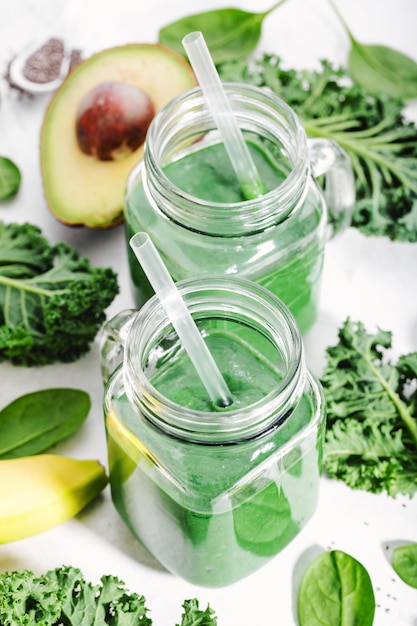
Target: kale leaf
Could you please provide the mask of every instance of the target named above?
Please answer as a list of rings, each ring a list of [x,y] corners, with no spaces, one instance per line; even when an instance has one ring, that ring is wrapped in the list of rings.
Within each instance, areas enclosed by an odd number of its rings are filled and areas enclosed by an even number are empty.
[[[217,626],[217,619],[213,610],[208,605],[204,611],[199,608],[199,603],[197,599],[193,599],[184,601],[183,607],[184,611],[182,616],[182,620],[180,626]]]
[[[16,571],[0,574],[0,626],[15,626],[22,623],[28,626],[35,626],[41,624],[45,626],[53,626],[59,623],[61,612],[58,596],[59,590],[55,582],[46,575],[37,576],[31,571],[25,570],[21,572]]]
[[[351,158],[356,181],[356,205],[351,225],[366,235],[385,236],[393,240],[417,242],[417,126],[404,118],[404,100],[382,94],[372,94],[351,80],[345,68],[336,68],[328,61],[322,61],[319,71],[283,69],[281,59],[274,55],[266,54],[252,62],[238,61],[221,64],[218,69],[223,81],[243,82],[270,89],[286,102],[299,116],[308,136],[328,138],[337,142]]]
[[[112,269],[92,267],[88,258],[82,256],[72,247],[64,243],[51,244],[43,237],[40,228],[30,224],[5,224],[0,221],[0,361],[9,359],[16,365],[40,365],[58,361],[67,362],[74,361],[87,351],[105,318],[104,312],[119,291],[117,277]]]
[[[145,598],[128,590],[124,582],[112,575],[103,575],[98,585],[86,581],[80,569],[70,566],[62,566],[38,576],[28,570],[0,573],[0,626],[15,626],[20,623],[29,626],[91,626],[99,624],[103,626],[107,624],[114,626],[152,626],[152,619],[147,615],[148,609],[145,604]],[[216,626],[217,620],[209,605],[205,611],[200,610],[197,599],[184,601],[181,626]]]
[[[124,626],[132,626],[136,625],[151,626],[152,622],[147,616],[147,610],[144,597],[128,591],[123,581],[114,576],[106,575],[101,577],[101,583],[97,585],[85,581],[80,569],[70,567],[62,567],[48,572],[47,576],[56,583],[59,590],[59,599],[61,610],[60,621],[71,626],[82,626],[92,624],[110,624]]]
[[[324,453],[324,467],[330,477],[341,479],[352,488],[365,490],[374,493],[385,491],[391,496],[405,494],[411,497],[417,492],[417,352],[402,356],[394,363],[389,360],[389,352],[392,346],[392,333],[378,329],[375,334],[369,334],[362,323],[347,319],[339,330],[339,340],[336,345],[326,349],[327,363],[321,378],[327,402],[327,426]]]

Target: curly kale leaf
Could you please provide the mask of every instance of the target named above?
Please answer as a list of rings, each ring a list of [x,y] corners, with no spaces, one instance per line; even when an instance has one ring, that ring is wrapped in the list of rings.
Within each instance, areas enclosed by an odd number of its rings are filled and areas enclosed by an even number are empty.
[[[6,225],[0,221],[0,269],[1,275],[13,278],[25,277],[27,278],[47,270],[50,266],[53,260],[52,250],[50,245],[46,238],[42,236],[41,231],[37,226],[29,224],[22,225],[13,223]]]
[[[92,626],[96,625],[127,626],[152,626],[152,620],[149,616],[144,597],[128,590],[124,582],[112,575],[103,575],[99,584],[95,585],[86,580],[79,569],[71,566],[62,566],[49,571],[39,577],[29,570],[0,573],[0,626]],[[208,605],[206,610],[200,610],[198,600],[193,599],[184,601],[181,626],[217,626],[217,617]]]
[[[81,256],[75,249],[64,243],[50,245],[37,227],[29,224],[4,224],[0,222],[0,360],[10,359],[14,364],[39,365],[58,361],[67,362],[74,361],[87,351],[105,318],[105,310],[119,291],[116,274],[109,268],[92,267],[88,258]]]
[[[369,334],[361,322],[352,322],[349,318],[339,330],[339,342],[334,346],[327,348],[327,364],[321,377],[327,403],[327,427],[324,454],[324,466],[329,476],[343,480],[350,487],[376,493],[385,491],[391,496],[402,494],[413,496],[417,491],[417,352],[402,356],[394,364],[388,357],[392,344],[392,333],[378,329],[375,334]]]
[[[351,158],[356,181],[356,203],[352,225],[366,235],[385,236],[391,239],[413,242],[417,242],[417,126],[404,118],[404,102],[400,99],[381,94],[369,94],[363,87],[351,82],[346,69],[333,67],[329,61],[322,61],[320,71],[283,69],[280,57],[267,54],[252,62],[240,61],[225,63],[219,66],[219,73],[224,81],[244,82],[271,89],[297,112],[308,136],[328,138],[337,142]]]
[[[95,624],[118,626],[151,626],[152,622],[147,616],[144,597],[128,591],[124,583],[114,576],[103,576],[100,584],[94,585],[86,581],[79,569],[71,567],[61,567],[39,576],[28,570],[0,573],[0,625],[5,626],[40,626],[89,626]]]
[[[48,572],[47,576],[58,586],[61,609],[60,622],[73,626],[83,626],[97,624],[111,624],[115,626],[151,626],[152,622],[147,616],[147,610],[144,597],[128,591],[124,582],[114,576],[108,575],[102,576],[100,584],[96,585],[86,581],[79,569],[71,567],[62,567]]]
[[[180,626],[217,626],[217,619],[213,610],[208,606],[204,611],[199,608],[199,603],[197,599],[185,600],[183,607],[184,609]]]
[[[59,623],[61,612],[58,585],[46,575],[37,576],[31,571],[25,570],[21,572],[7,572],[0,575],[0,626],[16,626],[20,625],[31,626],[54,626]]]

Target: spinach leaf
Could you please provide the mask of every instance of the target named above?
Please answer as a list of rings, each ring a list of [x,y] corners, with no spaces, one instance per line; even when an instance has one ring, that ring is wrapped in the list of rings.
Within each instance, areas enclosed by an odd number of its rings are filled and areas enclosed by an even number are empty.
[[[344,552],[337,550],[324,553],[317,557],[305,572],[301,582],[298,598],[298,614],[300,626],[353,626],[357,625],[366,626],[372,626],[375,612],[375,599],[371,580],[367,571],[364,566],[351,556]]]
[[[160,29],[159,34],[159,42],[169,47],[184,56],[184,50],[182,44],[183,37],[192,31],[201,31],[205,39],[214,63],[219,63],[236,59],[244,59],[254,50],[260,38],[263,21],[272,12],[287,0],[279,0],[269,9],[261,13],[248,12],[235,8],[218,9],[187,16],[171,23]]]
[[[276,482],[272,482],[235,508],[233,512],[235,534],[238,544],[248,551],[261,556],[270,556],[275,554],[291,541],[300,529],[292,518],[290,504],[282,488],[278,488]]]
[[[351,42],[351,48],[348,62],[350,75],[353,80],[367,89],[370,93],[384,93],[398,98],[411,99],[417,97],[417,63],[409,57],[393,48],[381,45],[367,45],[360,42],[355,38],[333,1],[329,1],[342,24]]]
[[[90,396],[85,392],[80,390],[67,388],[52,388],[29,393],[16,399],[0,411],[0,459],[8,459],[37,454],[42,452],[74,432],[79,428],[88,415],[91,405]]]
[[[404,582],[412,587],[417,589],[417,543],[397,547],[393,550],[392,557],[392,565],[395,571]]]
[[[363,85],[372,93],[382,92],[399,98],[410,99],[417,97],[417,64],[413,59],[390,47],[379,45],[363,45],[351,36],[352,46],[349,57],[349,69],[352,79],[359,84]]]
[[[0,157],[0,201],[9,199],[16,195],[19,189],[21,181],[21,174],[19,169],[13,161],[5,157]]]

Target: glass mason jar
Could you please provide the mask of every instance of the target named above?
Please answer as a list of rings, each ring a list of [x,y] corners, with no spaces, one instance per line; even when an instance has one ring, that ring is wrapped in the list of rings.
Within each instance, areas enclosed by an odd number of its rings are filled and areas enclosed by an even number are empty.
[[[286,303],[294,315],[303,335],[312,325],[317,315],[325,243],[330,235],[349,224],[354,202],[354,181],[349,157],[334,142],[324,139],[308,139],[294,111],[269,90],[240,84],[225,84],[233,109],[263,181],[270,190],[259,198],[244,200],[236,186],[237,182],[200,88],[191,89],[170,102],[154,119],[148,131],[143,160],[136,167],[127,181],[125,197],[125,220],[127,241],[138,231],[146,231],[155,243],[174,281],[201,275],[237,275],[254,281],[266,287]],[[136,305],[140,307],[154,293],[128,244],[129,263]]]
[[[141,543],[170,571],[197,585],[216,587],[225,586],[248,575],[280,552],[302,529],[314,513],[318,501],[325,422],[324,400],[320,384],[306,368],[301,337],[294,319],[286,306],[268,290],[246,279],[222,277],[207,277],[179,281],[178,287],[232,394],[233,404],[226,408],[213,406],[158,299],[155,295],[138,311],[123,311],[105,325],[101,345],[103,379],[106,383],[104,402],[111,493],[114,504],[121,517]]]

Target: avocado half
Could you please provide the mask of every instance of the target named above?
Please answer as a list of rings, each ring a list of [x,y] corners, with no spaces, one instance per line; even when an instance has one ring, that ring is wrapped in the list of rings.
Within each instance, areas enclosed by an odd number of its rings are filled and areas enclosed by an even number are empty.
[[[61,222],[71,226],[81,225],[92,228],[109,228],[122,222],[124,218],[123,205],[125,187],[128,175],[143,155],[143,144],[122,159],[110,161],[100,161],[96,157],[83,153],[78,144],[76,134],[76,114],[78,106],[84,95],[97,85],[110,81],[122,81],[133,84],[147,93],[153,103],[156,113],[174,97],[196,85],[196,78],[190,66],[185,59],[167,47],[156,44],[130,44],[100,51],[82,62],[74,68],[53,96],[46,110],[41,130],[40,145],[41,172],[45,197],[49,210]]]

